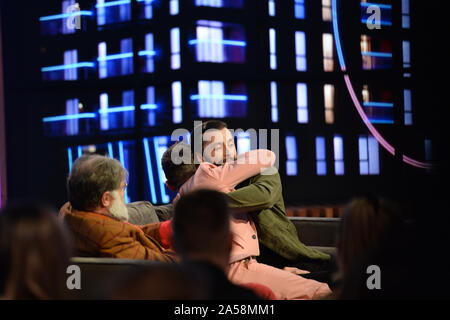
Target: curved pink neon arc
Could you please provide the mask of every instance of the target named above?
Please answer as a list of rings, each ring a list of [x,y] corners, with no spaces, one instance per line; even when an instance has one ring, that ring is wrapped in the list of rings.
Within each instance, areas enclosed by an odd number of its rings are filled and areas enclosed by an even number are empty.
[[[367,127],[371,133],[377,140],[387,151],[393,155],[395,155],[395,148],[387,142],[371,123],[364,111],[358,99],[357,98],[350,80],[348,75],[345,73],[344,77],[347,88],[354,104],[360,116]]]
[[[393,155],[395,155],[395,149],[392,145],[388,143],[378,131],[372,124],[368,118],[361,105],[355,93],[349,77],[347,74],[344,74],[344,77],[346,85],[352,100],[358,112],[364,123],[375,138],[387,151]],[[413,166],[421,168],[428,169],[432,168],[432,165],[428,163],[418,161],[407,156],[403,154],[402,158],[404,162]]]
[[[368,118],[361,105],[355,93],[349,77],[346,73],[346,69],[345,62],[341,45],[341,40],[339,34],[339,30],[337,10],[337,0],[332,0],[332,10],[333,30],[335,43],[342,72],[344,72],[344,79],[349,93],[356,109],[362,119],[364,123],[371,133],[375,138],[387,151],[393,155],[395,155],[395,148],[387,142],[374,126],[372,124]],[[433,166],[429,163],[418,161],[405,155],[402,155],[402,160],[406,163],[419,168],[429,169]]]

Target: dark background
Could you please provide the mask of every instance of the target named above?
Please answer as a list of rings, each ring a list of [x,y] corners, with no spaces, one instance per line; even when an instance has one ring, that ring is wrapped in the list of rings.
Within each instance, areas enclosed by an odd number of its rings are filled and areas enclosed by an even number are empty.
[[[446,169],[444,160],[435,172],[429,173],[403,163],[399,156],[393,157],[380,147],[380,164],[381,172],[379,176],[360,176],[357,158],[357,135],[367,131],[352,104],[340,72],[324,75],[322,70],[321,35],[325,26],[321,20],[321,1],[308,1],[305,21],[291,20],[293,4],[285,5],[285,1],[277,1],[277,16],[268,21],[266,1],[248,1],[242,13],[224,9],[196,8],[184,1],[180,2],[180,13],[176,18],[168,15],[168,0],[160,5],[166,7],[159,19],[156,12],[152,28],[168,30],[171,25],[184,26],[201,17],[214,16],[217,20],[243,22],[247,35],[247,63],[243,66],[216,66],[214,78],[244,80],[249,98],[247,119],[225,119],[231,128],[279,128],[281,133],[280,160],[285,199],[287,205],[343,203],[355,195],[374,193],[398,200],[417,214],[425,199],[433,199],[444,190],[437,184]],[[66,200],[65,181],[67,173],[66,147],[73,144],[100,143],[117,136],[123,139],[139,139],[145,136],[169,134],[175,127],[166,126],[127,132],[116,132],[92,137],[48,138],[43,135],[42,120],[43,106],[55,96],[81,90],[89,92],[94,84],[96,95],[99,88],[129,88],[130,82],[136,86],[147,80],[163,87],[174,79],[183,81],[183,91],[199,79],[211,77],[209,67],[191,63],[192,57],[182,52],[182,71],[175,73],[168,68],[146,78],[134,77],[65,85],[42,83],[40,69],[47,45],[41,37],[38,16],[55,13],[53,1],[1,1],[5,91],[7,155],[8,199],[30,197],[39,198],[59,207]],[[407,128],[398,124],[402,117],[401,108],[397,108],[396,125],[380,130],[395,147],[399,154],[405,153],[423,161],[423,137],[431,138],[433,142],[433,160],[439,162],[443,159],[445,122],[444,109],[448,108],[448,101],[440,99],[442,78],[446,61],[443,21],[438,17],[446,11],[428,1],[411,1],[411,28],[407,36],[411,41],[412,78],[409,83],[413,93],[414,126]],[[361,71],[359,41],[363,26],[360,22],[359,2],[344,0],[340,13],[340,32],[347,63],[356,92],[361,93],[360,87],[370,76],[370,81],[383,83],[392,88],[395,94],[401,93],[401,53],[392,70],[368,75]],[[285,176],[284,135],[288,133],[296,134],[299,145],[312,153],[299,151],[300,163],[298,168],[299,176]],[[317,95],[325,79],[335,84],[337,97],[335,124],[326,126],[323,120],[314,120],[323,118],[323,96]],[[308,82],[310,123],[304,127],[295,123],[295,82]],[[268,71],[268,49],[261,54],[258,47],[252,47],[249,36],[258,35],[260,42],[268,46],[268,26],[277,27],[278,71]],[[329,138],[335,133],[341,133],[344,139],[346,174],[340,178],[332,175],[332,151]],[[295,72],[293,30],[302,30],[306,33],[308,72]],[[314,138],[317,134],[327,136],[328,176],[317,176],[315,172]],[[260,91],[271,80],[277,80],[280,110],[279,123],[270,123],[270,90]],[[179,127],[192,128],[192,115],[184,109],[183,122]],[[106,39],[118,36],[113,30],[107,30],[100,35]],[[387,36],[402,37],[399,29],[385,31]],[[402,106],[401,95],[393,98],[396,105]],[[141,181],[139,197],[145,197]],[[168,64],[169,54],[159,64]],[[160,43],[168,48],[169,38]],[[281,109],[281,105],[288,105],[291,111]],[[139,26],[131,25],[131,30],[139,30]]]

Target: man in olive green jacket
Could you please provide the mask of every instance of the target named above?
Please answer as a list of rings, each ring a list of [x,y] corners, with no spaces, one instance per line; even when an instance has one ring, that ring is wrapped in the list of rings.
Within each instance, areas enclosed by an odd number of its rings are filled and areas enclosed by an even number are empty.
[[[278,171],[273,167],[274,172],[270,175],[264,174],[250,178],[245,185],[241,183],[241,188],[233,192],[227,194],[230,200],[230,208],[236,211],[242,211],[252,214],[258,233],[261,253],[257,261],[281,268],[288,266],[292,266],[314,272],[323,271],[329,272],[332,266],[330,255],[308,247],[299,240],[295,226],[287,217],[282,194],[282,186]],[[237,156],[236,148],[233,136],[226,123],[219,120],[210,120],[196,125],[191,135],[192,154],[196,157],[200,157],[204,161],[219,165],[230,160],[235,160]],[[329,282],[326,275],[321,279],[311,274],[312,279]]]
[[[308,247],[301,242],[298,237],[297,231],[293,223],[287,218],[282,193],[282,187],[279,172],[274,168],[272,175],[258,175],[251,178],[245,182],[247,185],[227,194],[231,208],[236,211],[244,211],[252,214],[258,232],[259,242],[275,253],[288,260],[294,262],[304,258],[312,260],[330,260],[330,255]]]
[[[243,182],[236,191],[228,193],[230,209],[239,212],[246,212],[251,214],[255,223],[258,233],[259,242],[261,246],[261,254],[258,258],[259,262],[282,268],[286,266],[293,266],[313,272],[320,271],[329,271],[330,255],[308,247],[299,240],[296,228],[286,215],[282,191],[280,176],[277,170],[273,167],[273,174],[257,175]],[[159,214],[158,209],[164,209],[166,216],[171,217],[167,212],[172,212],[172,205],[158,206],[153,207],[149,202],[137,202],[128,204],[131,224],[144,224],[140,220],[144,219],[147,224],[167,220],[167,217],[163,217]],[[155,221],[149,221],[146,217],[152,216]],[[149,214],[151,208],[152,214]]]

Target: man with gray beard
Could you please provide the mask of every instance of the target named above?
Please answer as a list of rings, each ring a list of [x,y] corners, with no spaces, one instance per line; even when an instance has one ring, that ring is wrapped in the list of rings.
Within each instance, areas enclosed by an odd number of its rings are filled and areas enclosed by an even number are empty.
[[[92,257],[109,257],[135,259],[142,259],[167,262],[175,262],[177,258],[174,252],[163,248],[160,241],[159,230],[160,223],[138,226],[128,223],[129,215],[124,199],[127,183],[128,173],[117,160],[108,157],[97,155],[85,155],[76,160],[73,165],[72,170],[67,182],[68,195],[70,206],[65,206],[63,218],[73,234],[77,256]]]

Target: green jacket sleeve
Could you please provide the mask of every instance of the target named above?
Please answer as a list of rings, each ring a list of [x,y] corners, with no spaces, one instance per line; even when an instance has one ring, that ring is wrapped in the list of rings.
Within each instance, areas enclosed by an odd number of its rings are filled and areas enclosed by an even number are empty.
[[[261,174],[251,178],[249,185],[227,194],[229,201],[230,208],[234,211],[238,212],[243,211],[250,212],[255,211],[259,211],[270,208],[277,202],[279,193],[281,192],[281,180],[278,171],[272,174]]]

